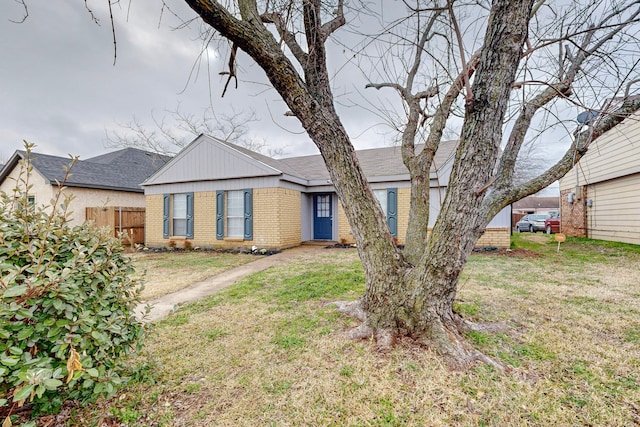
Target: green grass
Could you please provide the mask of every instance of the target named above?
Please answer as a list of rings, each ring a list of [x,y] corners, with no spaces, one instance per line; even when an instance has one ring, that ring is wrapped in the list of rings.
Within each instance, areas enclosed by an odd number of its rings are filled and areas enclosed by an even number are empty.
[[[260,257],[249,254],[242,254],[211,251],[199,251],[151,252],[141,252],[130,255],[136,260],[137,276],[144,280],[146,284],[142,295],[143,299],[149,301],[169,293],[177,292],[193,283],[207,278],[243,264],[259,259]]]
[[[444,367],[438,355],[405,341],[397,344],[390,352],[378,352],[373,341],[349,341],[343,334],[359,322],[338,314],[328,301],[356,299],[365,290],[362,270],[354,250],[333,250],[254,274],[216,295],[185,307],[157,325],[147,347],[152,375],[148,371],[111,401],[102,403],[108,416],[132,427],[154,425],[217,426],[294,425],[375,426],[454,426],[633,425],[638,419],[637,404],[640,400],[640,282],[640,251],[629,245],[616,245],[569,238],[558,253],[552,236],[514,236],[512,252],[473,254],[460,280],[456,311],[477,322],[490,321],[505,325],[499,332],[469,332],[465,339],[509,368],[504,373],[484,364],[465,372],[451,372]],[[92,405],[78,413],[72,426],[79,426],[98,418]]]

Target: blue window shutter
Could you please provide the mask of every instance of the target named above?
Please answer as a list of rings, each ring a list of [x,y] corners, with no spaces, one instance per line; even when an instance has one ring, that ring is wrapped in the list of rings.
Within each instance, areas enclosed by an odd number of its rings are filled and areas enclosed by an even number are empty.
[[[252,189],[244,189],[244,226],[244,240],[253,240],[253,216],[252,211],[253,207],[252,198]]]
[[[170,201],[171,199],[170,194],[164,194],[163,197],[163,238],[170,238]]]
[[[195,193],[191,192],[186,194],[187,209],[186,228],[186,238],[194,238],[194,194]]]
[[[387,188],[387,222],[392,236],[397,237],[397,188]]]
[[[224,238],[224,190],[217,190],[216,193],[216,239],[221,240]]]

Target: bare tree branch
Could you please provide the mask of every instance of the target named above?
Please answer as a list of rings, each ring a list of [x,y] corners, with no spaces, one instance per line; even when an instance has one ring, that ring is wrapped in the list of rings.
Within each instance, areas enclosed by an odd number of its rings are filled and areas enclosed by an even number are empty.
[[[464,85],[466,92],[465,98],[467,104],[471,102],[473,98],[473,95],[470,82],[469,75],[466,69],[467,63],[465,57],[464,48],[464,44],[462,38],[462,34],[456,18],[454,13],[453,6],[454,0],[447,0],[447,7],[452,24],[453,29],[456,36],[462,67],[462,75],[464,78]]]
[[[338,0],[338,4],[334,12],[335,18],[322,25],[322,32],[325,41],[332,34],[338,29],[343,26],[344,26],[346,22],[344,14],[344,0]]]
[[[115,24],[112,9],[112,4],[111,0],[107,0],[107,1],[109,8],[109,13],[111,25],[112,34],[114,47],[114,56],[113,65],[117,64],[116,63],[117,55],[117,44],[116,39]]]
[[[224,97],[231,79],[235,79],[235,87],[237,90],[238,84],[236,72],[236,62],[237,46],[234,42],[231,47],[228,64],[229,68],[229,72],[221,72],[220,75],[228,75],[228,78],[225,84],[221,97]]]
[[[550,84],[545,90],[523,105],[521,113],[516,120],[501,158],[496,174],[494,189],[499,192],[506,190],[512,183],[517,158],[522,146],[527,132],[531,126],[531,122],[538,110],[559,97],[565,97],[569,95],[573,85],[585,62],[592,55],[599,51],[605,43],[609,41],[634,21],[640,13],[640,7],[626,20],[614,27],[608,27],[608,20],[622,12],[622,11],[610,14],[600,21],[598,26],[590,26],[588,31],[584,32],[576,55],[570,55],[571,61],[562,81],[556,84]],[[592,43],[597,31],[606,26],[611,30]],[[531,194],[540,190],[530,186]],[[640,2],[632,2],[636,4]]]
[[[308,56],[303,50],[298,43],[293,33],[287,30],[287,23],[281,14],[277,13],[265,13],[261,15],[263,22],[267,23],[274,24],[278,33],[298,62],[302,65],[307,64]]]
[[[86,11],[88,12],[92,20],[95,24],[100,25],[99,20],[92,10],[89,6],[87,2],[89,0],[84,0],[84,3]],[[109,6],[110,7],[111,7],[110,3]]]
[[[111,130],[106,132],[107,146],[120,148],[132,147],[167,155],[174,155],[200,134],[206,134],[251,150],[273,156],[280,156],[284,154],[283,149],[273,147],[266,141],[260,141],[250,136],[250,126],[259,120],[254,111],[242,112],[230,111],[229,113],[217,114],[211,109],[207,109],[198,116],[185,112],[178,106],[173,110],[167,110],[165,115],[159,118],[155,113],[151,114],[152,127],[147,126],[140,119],[135,117],[127,123],[118,124],[122,131]]]
[[[24,14],[20,20],[15,20],[9,19],[10,22],[14,23],[21,24],[25,22],[29,16],[29,12],[28,7],[26,3],[26,0],[13,0],[15,1],[20,4],[21,4],[24,10]]]
[[[495,216],[500,209],[510,204],[542,189],[561,178],[586,154],[592,142],[606,132],[612,129],[624,120],[640,110],[640,96],[635,96],[625,99],[621,106],[611,113],[606,114],[587,130],[576,133],[573,143],[560,160],[545,172],[527,182],[502,191],[497,191],[490,197],[486,199],[484,204],[487,214]]]

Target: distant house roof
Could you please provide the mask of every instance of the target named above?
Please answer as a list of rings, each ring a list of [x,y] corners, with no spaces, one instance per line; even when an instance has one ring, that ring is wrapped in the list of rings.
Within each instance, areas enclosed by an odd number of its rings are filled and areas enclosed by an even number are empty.
[[[127,148],[84,160],[79,160],[73,165],[70,175],[64,184],[69,187],[78,187],[121,191],[144,192],[140,184],[162,166],[169,161],[171,157],[132,148]],[[71,163],[71,158],[60,157],[32,152],[30,156],[33,168],[39,172],[52,185],[63,182],[65,178],[65,171]],[[26,158],[26,151],[17,150],[0,171],[0,183],[4,180],[17,164],[19,160]]]
[[[514,210],[541,209],[559,209],[559,197],[546,197],[528,196],[512,204]]]

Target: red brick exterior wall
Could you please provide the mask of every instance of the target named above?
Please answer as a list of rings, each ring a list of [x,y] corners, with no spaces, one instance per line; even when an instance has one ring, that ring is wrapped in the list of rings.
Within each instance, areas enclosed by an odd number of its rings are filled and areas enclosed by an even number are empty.
[[[573,204],[568,202],[568,194],[575,191],[575,187],[569,190],[560,191],[561,228],[560,231],[568,236],[575,237],[587,237],[586,218],[586,209],[585,202],[587,198],[587,187],[583,186],[580,195],[575,195]]]

